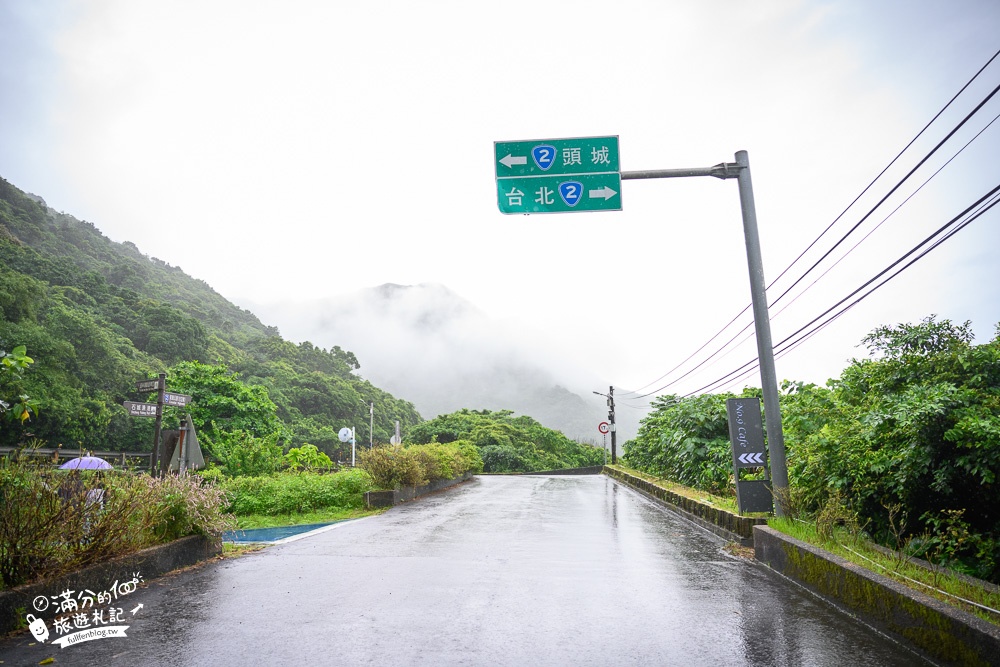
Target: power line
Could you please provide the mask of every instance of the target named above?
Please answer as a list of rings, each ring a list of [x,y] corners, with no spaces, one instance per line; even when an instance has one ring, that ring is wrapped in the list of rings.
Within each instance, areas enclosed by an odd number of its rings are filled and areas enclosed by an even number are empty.
[[[815,246],[823,237],[899,159],[951,105],[982,73],[1000,54],[999,49],[970,79],[933,117],[879,173],[862,191],[787,267],[769,284],[769,289],[776,283],[800,260],[804,257],[807,252]]]
[[[899,159],[979,76],[1000,54],[999,49],[976,73],[935,115],[841,213],[769,285],[769,290],[810,250]],[[989,101],[1000,89],[999,85],[985,98],[914,167],[856,224],[770,305],[775,305],[797,285],[825,259],[893,194]],[[706,342],[673,368],[654,380],[628,393],[636,394],[634,398],[641,399],[657,393],[675,384],[695,371],[719,354],[738,337],[749,328],[750,323],[704,360],[681,376],[652,391],[641,394],[639,392],[676,372],[719,337],[751,307],[748,305]],[[875,228],[879,227],[933,178],[997,119],[995,118],[971,140],[930,177]],[[832,266],[795,297],[778,314],[806,292],[873,233],[874,229],[856,244]]]
[[[776,318],[844,260],[852,252],[856,249],[906,204],[945,168],[953,161],[1000,118],[1000,114],[998,114],[943,164],[916,189],[861,239],[813,281],[810,285],[779,309],[773,318]]]
[[[785,296],[829,255],[863,223],[924,164],[996,94],[1000,89],[999,84],[956,126],[926,155],[867,213],[818,260],[788,288],[770,304],[775,305]]]
[[[988,192],[879,273],[805,325],[776,344],[776,355],[782,355],[813,335],[862,301],[911,266],[987,212],[1000,202],[1000,184]],[[935,242],[857,299],[811,330],[805,331],[834,310],[881,278],[931,241]],[[735,376],[751,372],[756,369],[757,359],[752,359],[740,367],[700,388],[686,394],[685,397],[700,393],[708,389],[730,381]],[[803,336],[793,342],[792,339],[806,331]],[[934,239],[946,231],[945,235],[935,241]]]

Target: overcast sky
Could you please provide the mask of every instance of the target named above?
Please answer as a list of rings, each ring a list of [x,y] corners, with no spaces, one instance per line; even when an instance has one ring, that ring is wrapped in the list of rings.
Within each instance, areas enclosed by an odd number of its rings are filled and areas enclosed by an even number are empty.
[[[677,365],[750,303],[737,182],[706,178],[624,182],[621,212],[505,217],[497,209],[493,141],[618,135],[623,170],[707,167],[749,150],[767,280],[774,280],[1000,47],[1000,4],[992,0],[798,0],[520,1],[290,1],[0,0],[0,176],[121,241],[183,269],[245,308],[339,296],[384,283],[440,283],[561,359],[623,388],[638,389]],[[1000,318],[1000,207],[984,216],[776,364],[779,377],[823,382],[864,351],[856,345],[875,326],[938,316],[973,321],[980,343],[990,339]],[[772,308],[774,339],[781,340],[860,285],[1000,182],[1000,120],[832,270],[780,315],[794,293]],[[1000,82],[998,58],[882,181],[816,245],[825,251]],[[1000,112],[999,95],[833,254],[843,254]],[[667,388],[681,393],[698,388],[756,355],[751,338],[738,349]],[[795,266],[770,294],[772,302],[812,261]],[[829,260],[800,285],[808,285],[831,265]],[[288,332],[292,322],[267,321]]]

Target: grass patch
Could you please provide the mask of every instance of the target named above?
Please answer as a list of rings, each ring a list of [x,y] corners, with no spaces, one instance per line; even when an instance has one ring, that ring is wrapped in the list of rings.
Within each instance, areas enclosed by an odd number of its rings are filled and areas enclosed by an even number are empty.
[[[309,512],[268,515],[257,514],[237,517],[238,529],[268,528],[290,526],[329,522],[360,518],[381,513],[385,509],[341,508],[326,509]]]
[[[284,516],[364,507],[363,493],[371,489],[371,477],[362,469],[349,469],[330,474],[321,474],[309,472],[287,472],[253,477],[247,476],[220,479],[219,484],[229,497],[229,511],[238,517],[261,515]]]
[[[643,479],[663,488],[683,496],[720,509],[739,515],[737,504],[735,497],[722,497],[675,483],[663,478],[629,468],[620,464],[610,465],[605,466]],[[743,514],[743,516],[765,517],[770,515],[762,513]]]
[[[235,558],[248,553],[252,553],[264,549],[266,545],[262,544],[240,544],[228,542],[223,542],[223,551],[221,555],[222,558]]]
[[[853,563],[876,573],[890,578],[910,588],[931,596],[952,606],[973,614],[995,625],[1000,625],[1000,615],[980,608],[976,604],[1000,610],[1000,592],[984,582],[960,575],[937,566],[926,567],[899,553],[886,554],[870,542],[838,527],[834,528],[832,538],[826,538],[820,535],[814,524],[787,518],[770,518],[768,524],[772,528],[797,539],[835,554]]]

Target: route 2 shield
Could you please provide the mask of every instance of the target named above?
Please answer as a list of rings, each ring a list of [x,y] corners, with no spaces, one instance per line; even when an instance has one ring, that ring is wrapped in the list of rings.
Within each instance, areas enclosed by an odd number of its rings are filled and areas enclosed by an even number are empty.
[[[531,153],[533,159],[538,168],[544,171],[548,171],[555,162],[556,150],[554,146],[548,145],[537,145],[532,148]]]
[[[564,202],[570,207],[574,207],[578,204],[582,197],[583,191],[583,187],[580,182],[572,181],[568,181],[559,184],[558,189],[560,195]]]

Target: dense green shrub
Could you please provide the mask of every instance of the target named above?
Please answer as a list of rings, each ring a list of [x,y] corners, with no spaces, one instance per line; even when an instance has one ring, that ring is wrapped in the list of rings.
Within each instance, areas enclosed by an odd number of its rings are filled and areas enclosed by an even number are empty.
[[[781,403],[791,495],[799,511],[815,514],[837,508],[885,545],[893,547],[918,547],[925,556],[993,581],[1000,580],[1000,361],[1000,336],[985,344],[972,345],[971,326],[928,317],[920,323],[877,328],[862,341],[870,353],[867,359],[855,360],[826,388],[799,383],[784,382]],[[632,467],[707,491],[732,493],[732,468],[725,409],[726,395],[705,395],[688,398],[660,397],[634,440],[626,443],[624,461]]]
[[[284,455],[284,463],[292,470],[327,470],[332,468],[333,464],[330,458],[324,453],[319,451],[315,445],[309,444],[304,444],[300,447],[292,448]]]
[[[245,431],[219,432],[215,441],[204,434],[200,435],[210,452],[219,462],[223,471],[230,476],[257,476],[270,474],[278,471],[285,462],[277,433],[264,437],[256,437]]]
[[[245,476],[223,479],[220,484],[230,499],[229,511],[238,516],[255,515],[272,515],[307,512],[322,509],[342,508],[347,509],[363,507],[363,494],[372,488],[372,478],[362,469],[350,469],[331,474],[321,474],[310,472],[293,473],[288,472],[262,476]]]
[[[856,511],[874,537],[886,543],[916,537],[926,545],[933,545],[942,558],[983,578],[1000,580],[1000,497],[997,486],[1000,475],[1000,337],[981,345],[973,345],[970,323],[959,325],[929,317],[919,323],[877,328],[863,340],[871,357],[851,362],[819,405],[822,425],[788,443],[789,481],[800,489],[812,508],[821,505],[830,494],[838,491],[852,510]],[[901,507],[897,523],[890,518],[890,507]],[[962,534],[964,539],[948,538],[947,534]]]
[[[728,398],[736,398],[735,394],[705,394],[684,398],[673,396],[662,396],[654,400],[652,412],[642,421],[637,437],[626,443],[622,461],[633,468],[718,495],[731,495],[735,493],[732,484],[732,458],[725,403]]]
[[[382,489],[394,489],[403,486],[419,486],[441,479],[452,479],[468,472],[483,472],[483,462],[476,447],[467,441],[457,441],[446,444],[434,443],[419,445],[381,447],[360,451],[360,466],[370,473],[376,487]]]

